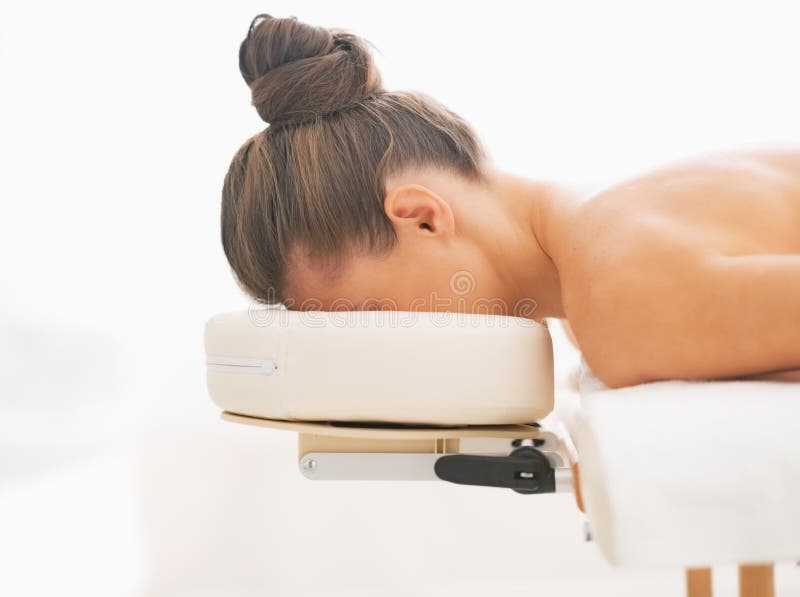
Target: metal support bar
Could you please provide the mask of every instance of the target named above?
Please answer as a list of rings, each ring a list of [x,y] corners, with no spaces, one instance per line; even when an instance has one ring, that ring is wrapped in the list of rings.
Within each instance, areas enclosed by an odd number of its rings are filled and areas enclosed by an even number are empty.
[[[300,471],[306,477],[313,480],[439,480],[434,471],[434,464],[441,454],[427,453],[315,453],[304,454],[300,461]]]
[[[572,493],[574,489],[574,481],[571,467],[554,468],[555,480],[555,493]]]
[[[443,480],[436,474],[435,465],[439,459],[454,454],[417,453],[336,452],[308,452],[300,459],[299,466],[301,473],[307,478],[313,480]],[[567,467],[554,467],[555,492],[572,492],[573,488],[572,470]],[[544,454],[551,464],[561,462],[557,455]],[[500,458],[508,457],[506,453],[484,455]]]

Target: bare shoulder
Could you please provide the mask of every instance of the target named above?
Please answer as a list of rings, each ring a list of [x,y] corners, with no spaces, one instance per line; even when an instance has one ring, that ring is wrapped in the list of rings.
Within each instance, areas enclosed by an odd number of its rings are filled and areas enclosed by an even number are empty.
[[[618,212],[618,206],[609,203],[602,211],[593,206],[579,222],[569,262],[560,272],[562,276],[562,295],[565,312],[585,358],[592,369],[610,388],[649,381],[648,365],[655,349],[651,339],[678,325],[682,299],[695,284],[700,273],[705,254],[690,243],[682,242],[679,231],[672,225],[646,213]]]

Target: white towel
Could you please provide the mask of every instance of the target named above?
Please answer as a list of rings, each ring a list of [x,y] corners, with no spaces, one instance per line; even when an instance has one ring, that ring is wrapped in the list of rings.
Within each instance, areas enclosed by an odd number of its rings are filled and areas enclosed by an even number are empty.
[[[578,453],[585,506],[598,544],[609,561],[620,566],[661,565],[700,566],[718,563],[758,562],[800,558],[800,383],[769,381],[662,381],[609,390],[582,360],[573,380],[579,393],[558,401],[558,418],[563,422]]]

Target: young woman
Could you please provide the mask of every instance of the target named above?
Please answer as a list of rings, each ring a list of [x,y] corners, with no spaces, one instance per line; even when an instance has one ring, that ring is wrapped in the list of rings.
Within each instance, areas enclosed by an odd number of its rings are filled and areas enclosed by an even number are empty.
[[[247,294],[267,302],[284,302],[291,309],[371,309],[484,311],[529,317],[566,319],[588,365],[611,388],[664,379],[704,379],[751,376],[800,380],[800,156],[800,148],[721,152],[673,162],[583,197],[556,183],[509,174],[493,166],[469,124],[425,93],[384,90],[364,40],[348,32],[311,26],[296,19],[257,15],[240,47],[240,71],[252,91],[253,105],[269,126],[246,142],[235,155],[225,180],[222,198],[222,243],[235,276]]]

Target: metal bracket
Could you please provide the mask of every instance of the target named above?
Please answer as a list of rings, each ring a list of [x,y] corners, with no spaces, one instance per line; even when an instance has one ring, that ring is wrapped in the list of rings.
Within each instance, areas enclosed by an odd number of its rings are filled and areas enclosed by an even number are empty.
[[[521,493],[572,492],[572,469],[561,466],[561,457],[556,453],[544,453],[530,446],[523,446],[508,454],[378,453],[360,452],[311,452],[303,455],[299,463],[300,472],[307,478],[314,480],[443,480],[461,484],[479,485],[511,488]]]
[[[527,494],[542,493],[553,493],[556,489],[554,470],[544,453],[531,446],[523,446],[513,450],[509,456],[495,456],[464,454],[446,455],[437,460],[435,467],[436,474],[444,480],[462,484],[510,488],[519,493]]]

